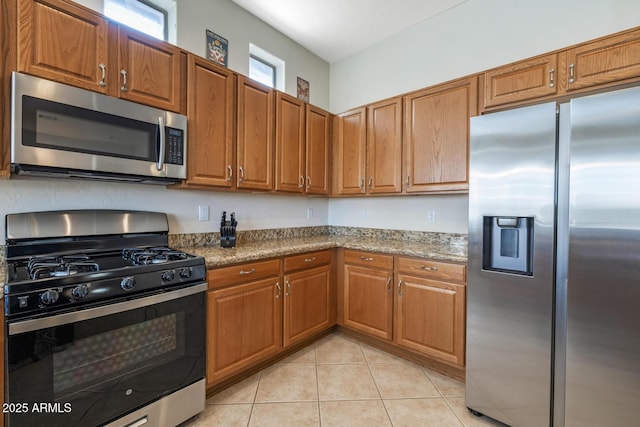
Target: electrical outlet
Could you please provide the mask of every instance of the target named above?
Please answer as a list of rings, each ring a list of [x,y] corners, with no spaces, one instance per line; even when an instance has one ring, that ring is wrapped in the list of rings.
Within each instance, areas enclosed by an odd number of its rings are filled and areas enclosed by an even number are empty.
[[[313,218],[313,208],[308,208],[307,211],[307,218],[309,219]]]
[[[436,211],[432,210],[428,211],[427,212],[427,221],[431,223],[435,223],[436,221]]]
[[[198,209],[198,215],[199,221],[203,222],[205,221],[209,221],[209,206],[199,206]]]

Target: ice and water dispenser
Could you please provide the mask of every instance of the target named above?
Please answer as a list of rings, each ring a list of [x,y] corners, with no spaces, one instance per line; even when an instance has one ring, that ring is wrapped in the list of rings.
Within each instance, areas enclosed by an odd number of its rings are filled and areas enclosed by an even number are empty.
[[[533,246],[533,229],[534,217],[485,216],[483,227],[483,269],[531,276],[533,273],[532,268]]]

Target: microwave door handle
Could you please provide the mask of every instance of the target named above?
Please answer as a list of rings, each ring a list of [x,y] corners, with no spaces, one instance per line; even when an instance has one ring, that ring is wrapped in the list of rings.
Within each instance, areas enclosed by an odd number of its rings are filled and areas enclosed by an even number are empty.
[[[164,118],[160,116],[158,119],[159,143],[159,147],[158,158],[156,166],[157,170],[160,171],[164,168],[165,150],[165,133]]]

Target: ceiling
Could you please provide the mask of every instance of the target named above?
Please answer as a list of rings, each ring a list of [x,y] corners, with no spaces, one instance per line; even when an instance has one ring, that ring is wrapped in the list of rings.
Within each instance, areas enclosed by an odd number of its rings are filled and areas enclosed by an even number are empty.
[[[236,4],[267,23],[329,63],[335,62],[361,50],[411,26],[469,0],[279,0],[231,0]]]

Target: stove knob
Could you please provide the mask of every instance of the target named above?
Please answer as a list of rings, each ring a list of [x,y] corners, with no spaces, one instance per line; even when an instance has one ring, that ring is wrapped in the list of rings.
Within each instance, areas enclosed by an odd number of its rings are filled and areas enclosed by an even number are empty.
[[[168,282],[169,282],[173,280],[175,275],[174,272],[175,271],[169,270],[163,272],[161,277],[163,281]]]
[[[135,285],[135,281],[134,277],[130,276],[123,278],[121,282],[121,288],[126,291],[131,290],[133,289]]]
[[[185,268],[180,271],[180,277],[184,279],[187,279],[191,277],[192,273],[191,269],[189,268]]]
[[[51,289],[46,291],[40,295],[40,300],[43,304],[48,305],[56,303],[59,297],[59,292],[53,289]]]
[[[87,296],[89,292],[87,285],[83,284],[81,284],[77,286],[71,292],[73,297],[77,299],[81,299]]]

